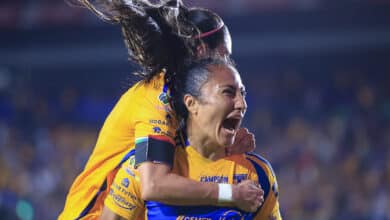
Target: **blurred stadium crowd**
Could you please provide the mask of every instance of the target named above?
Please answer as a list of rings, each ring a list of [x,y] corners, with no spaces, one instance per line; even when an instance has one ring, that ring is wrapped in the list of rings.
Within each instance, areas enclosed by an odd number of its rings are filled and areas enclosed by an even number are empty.
[[[280,23],[281,13],[299,17],[302,12],[295,12],[291,15],[291,10],[315,10],[335,7],[343,14],[341,7],[355,5],[363,15],[374,14],[361,9],[372,4],[390,14],[389,2],[385,1],[343,1],[337,4],[333,1],[310,0],[290,1],[249,1],[228,0],[226,5],[216,1],[190,1],[191,4],[212,8],[226,17],[232,31],[234,48],[237,48],[236,62],[248,91],[247,99],[249,108],[244,125],[256,134],[257,151],[271,162],[278,178],[282,214],[285,219],[298,220],[354,219],[359,220],[390,220],[390,82],[390,45],[387,40],[380,45],[367,43],[360,47],[343,49],[338,47],[331,52],[322,47],[314,52],[298,52],[286,49],[277,53],[265,52],[266,46],[259,46],[263,51],[244,53],[245,44],[240,45],[240,25],[244,19],[237,21],[236,14],[272,12],[267,21],[259,21],[262,25],[260,32],[274,31],[273,25],[263,25],[274,20]],[[112,29],[78,9],[70,9],[65,4],[48,1],[4,1],[0,6],[0,26],[6,31],[0,30],[0,152],[0,218],[28,220],[35,219],[55,219],[62,208],[67,191],[74,178],[82,169],[93,147],[102,123],[119,96],[136,78],[129,77],[131,68],[125,62],[125,56],[119,57],[124,63],[106,63],[98,65],[98,60],[88,64],[78,63],[78,67],[70,68],[68,63],[47,63],[47,68],[38,63],[23,65],[23,61],[9,61],[1,51],[17,51],[29,44],[23,44],[23,33],[31,34],[36,39],[53,34],[53,26],[64,31],[54,37],[65,35],[61,40],[49,42],[70,44],[76,35],[68,30],[79,26],[82,20],[84,26],[99,25],[97,33],[104,33],[103,39],[119,30],[105,33],[105,29]],[[286,32],[294,30],[311,22],[301,18],[278,28]],[[49,53],[61,60],[69,58],[54,49]],[[365,25],[390,22],[375,21],[375,13]],[[323,29],[334,30],[325,22],[320,22]],[[264,18],[251,15],[252,24],[256,24],[256,19]],[[33,32],[19,32],[27,27]],[[343,25],[349,27],[357,24],[350,22]],[[337,30],[345,27],[341,25],[333,28]],[[119,36],[113,40],[121,44]],[[318,20],[327,21],[326,15]],[[96,65],[92,69],[85,65]],[[39,20],[46,15],[49,19]],[[126,53],[120,49],[117,53]]]
[[[0,11],[0,27],[18,27],[27,28],[44,24],[47,25],[70,24],[74,25],[76,21],[80,25],[87,23],[96,22],[96,20],[90,19],[83,10],[69,10],[68,6],[62,1],[38,0],[2,0]],[[385,0],[342,0],[338,1],[316,0],[239,0],[223,0],[223,4],[221,1],[197,0],[189,0],[185,3],[190,6],[202,6],[219,12],[225,14],[230,14],[241,15],[251,13],[268,12],[281,11],[285,12],[294,11],[305,11],[337,9],[342,10],[346,8],[362,8],[374,6],[378,7],[390,5],[389,1]],[[151,0],[151,2],[157,2],[160,0]]]

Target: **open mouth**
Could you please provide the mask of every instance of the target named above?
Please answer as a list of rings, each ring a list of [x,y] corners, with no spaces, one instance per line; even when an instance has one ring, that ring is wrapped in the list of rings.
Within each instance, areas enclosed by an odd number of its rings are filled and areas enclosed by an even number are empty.
[[[241,120],[237,118],[228,118],[224,120],[222,124],[222,127],[228,131],[229,133],[233,133],[239,128]]]

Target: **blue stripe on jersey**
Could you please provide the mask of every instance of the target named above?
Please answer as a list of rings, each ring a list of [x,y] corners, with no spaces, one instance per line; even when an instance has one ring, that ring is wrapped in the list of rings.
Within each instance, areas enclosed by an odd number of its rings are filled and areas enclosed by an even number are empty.
[[[246,154],[254,157],[265,163],[270,169],[272,173],[273,177],[275,177],[275,173],[269,161],[257,154],[255,153],[250,152],[246,153]]]
[[[130,151],[122,158],[122,159],[120,163],[115,167],[118,168],[127,160],[132,156],[135,154],[135,149],[134,149]]]
[[[86,215],[93,207],[94,206],[97,199],[100,194],[106,190],[107,186],[107,180],[105,180],[99,189],[99,190],[95,195],[92,200],[91,200],[87,206],[76,219],[76,220],[80,219]],[[122,159],[118,165],[117,165],[115,169],[116,169],[122,165],[125,161],[133,155],[135,154],[135,149],[129,151]]]
[[[264,192],[264,201],[266,201],[268,194],[269,196],[270,187],[270,183],[268,177],[266,173],[260,165],[253,160],[249,158],[247,158],[252,164],[254,167],[257,173],[258,177],[258,181],[260,184]],[[256,214],[257,214],[259,210],[260,210],[264,203],[263,203],[256,212]]]
[[[253,213],[249,213],[230,207],[203,206],[178,206],[166,205],[161,203],[150,201],[146,201],[147,214],[148,220],[158,220],[162,219],[166,220],[187,219],[202,219],[219,220],[223,219],[240,220],[248,220],[253,219],[254,216]]]

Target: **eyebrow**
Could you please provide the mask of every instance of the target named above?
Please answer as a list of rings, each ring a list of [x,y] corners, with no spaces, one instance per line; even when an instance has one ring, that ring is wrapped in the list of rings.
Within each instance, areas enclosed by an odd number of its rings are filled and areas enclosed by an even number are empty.
[[[226,85],[221,85],[220,88],[226,88],[227,87],[232,89],[236,89],[236,86],[229,84],[224,84]]]
[[[237,89],[239,89],[241,91],[246,91],[246,89],[244,85],[241,86],[243,87],[237,87],[233,85],[227,84],[228,85],[223,85],[219,88],[224,88],[228,87],[228,88],[236,90]]]

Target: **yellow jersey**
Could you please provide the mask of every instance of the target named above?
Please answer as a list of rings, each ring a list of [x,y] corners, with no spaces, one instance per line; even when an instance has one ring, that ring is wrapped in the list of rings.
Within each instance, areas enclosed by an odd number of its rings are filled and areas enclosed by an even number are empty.
[[[223,219],[253,219],[276,220],[282,219],[279,211],[278,192],[278,187],[275,175],[269,163],[264,159],[258,155],[252,153],[239,155],[235,155],[215,161],[205,158],[197,152],[194,148],[189,146],[185,147],[177,147],[175,155],[175,160],[173,172],[186,177],[202,182],[211,182],[236,184],[243,180],[250,179],[260,183],[264,192],[264,202],[260,208],[254,213],[248,213],[237,209],[233,207],[211,206],[173,206],[151,201],[142,201],[140,194],[140,185],[137,172],[134,168],[134,160],[132,155],[129,161],[123,164],[117,175],[106,199],[105,204],[110,210],[126,219],[146,219],[150,220],[159,219],[196,219],[209,220],[214,219],[218,220]]]
[[[98,219],[102,211],[104,198],[105,198],[112,183],[114,177],[121,164],[128,159],[130,151],[134,149],[137,143],[147,143],[149,139],[156,139],[161,142],[169,143],[174,149],[174,139],[176,127],[172,122],[173,115],[169,108],[167,87],[164,82],[164,73],[160,73],[153,78],[148,82],[144,81],[140,81],[129,89],[119,100],[107,118],[101,130],[95,147],[83,171],[75,180],[69,190],[64,208],[58,219],[62,220],[85,219]]]

